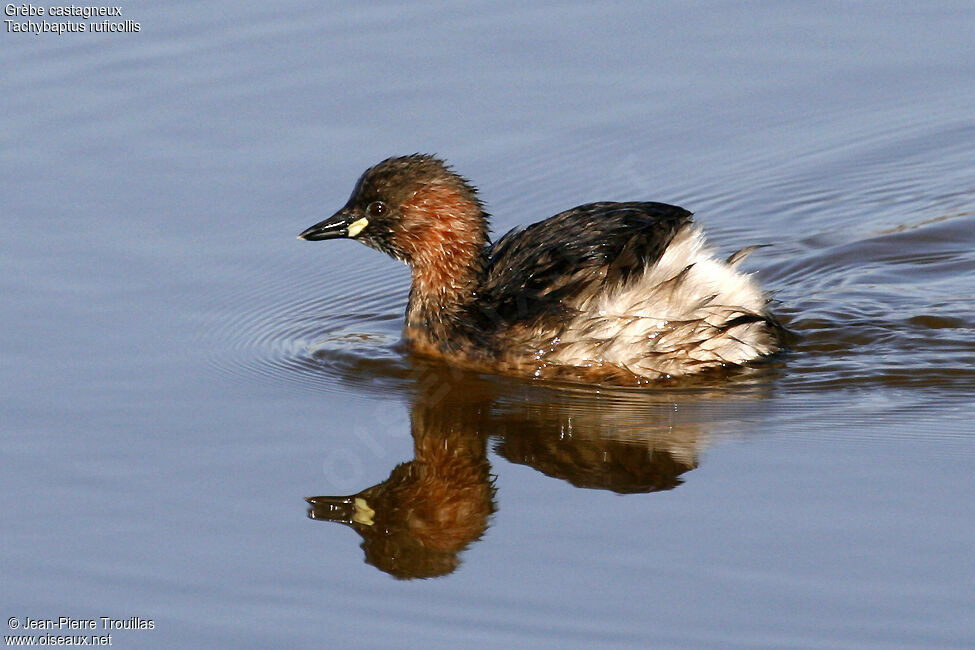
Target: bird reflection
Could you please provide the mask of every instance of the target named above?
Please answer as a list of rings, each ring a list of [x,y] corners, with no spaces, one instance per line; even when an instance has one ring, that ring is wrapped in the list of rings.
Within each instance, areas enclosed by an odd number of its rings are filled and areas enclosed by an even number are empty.
[[[412,401],[411,426],[415,458],[395,466],[387,480],[351,495],[309,497],[309,518],[347,524],[361,536],[366,562],[400,579],[427,578],[449,574],[460,565],[460,553],[484,534],[496,509],[494,481],[488,460],[488,442],[493,441],[495,453],[511,462],[530,466],[545,474],[583,488],[608,490],[623,494],[669,490],[681,484],[683,474],[697,467],[699,454],[710,437],[706,425],[722,418],[721,404],[735,404],[711,388],[682,393],[679,406],[672,393],[639,391],[599,392],[543,387],[469,375],[456,370],[422,367]],[[756,397],[762,393],[737,385],[737,397]]]
[[[411,412],[414,459],[395,466],[387,480],[353,495],[337,497],[321,496],[308,498],[310,518],[344,523],[354,528],[362,537],[367,562],[398,578],[428,578],[450,573],[460,564],[458,554],[486,531],[489,517],[495,510],[494,487],[487,456],[487,440],[478,424],[483,415],[479,405],[468,400],[448,399],[444,392],[424,391],[425,399],[417,399]]]

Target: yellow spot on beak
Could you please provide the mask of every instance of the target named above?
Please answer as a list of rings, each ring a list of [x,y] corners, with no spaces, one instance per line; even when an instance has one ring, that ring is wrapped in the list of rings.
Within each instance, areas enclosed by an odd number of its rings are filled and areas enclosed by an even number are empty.
[[[369,526],[375,525],[373,519],[375,512],[367,503],[364,499],[358,497],[354,499],[354,513],[352,517],[354,522]],[[359,221],[365,221],[364,219]]]
[[[348,236],[351,238],[356,236],[364,229],[368,226],[368,219],[364,218],[360,218],[352,223],[348,227]]]

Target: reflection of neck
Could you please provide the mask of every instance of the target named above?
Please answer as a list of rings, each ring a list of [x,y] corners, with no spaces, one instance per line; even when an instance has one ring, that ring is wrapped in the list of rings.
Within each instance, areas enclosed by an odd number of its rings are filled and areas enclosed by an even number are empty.
[[[415,460],[411,462],[411,471],[418,483],[409,523],[412,533],[423,541],[428,548],[457,552],[473,540],[479,538],[487,527],[487,517],[494,511],[493,492],[485,438],[463,424],[470,419],[470,408],[466,417],[457,413],[456,407],[437,408],[419,404],[414,407],[412,418]]]
[[[414,405],[412,416],[412,428],[415,461],[426,465],[444,481],[458,488],[471,487],[477,484],[489,482],[490,469],[488,464],[486,438],[479,433],[477,418],[481,417],[475,405],[451,403],[451,395],[441,399],[431,399],[428,403],[423,400]]]

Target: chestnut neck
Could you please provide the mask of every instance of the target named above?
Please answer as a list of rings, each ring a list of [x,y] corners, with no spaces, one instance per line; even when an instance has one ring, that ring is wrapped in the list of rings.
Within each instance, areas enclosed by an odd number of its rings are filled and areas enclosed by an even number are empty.
[[[480,203],[468,188],[451,184],[431,184],[420,189],[402,204],[400,242],[412,271],[412,284],[406,316],[406,340],[441,347],[452,336],[465,307],[475,299],[477,289],[483,281],[486,267],[487,221]]]

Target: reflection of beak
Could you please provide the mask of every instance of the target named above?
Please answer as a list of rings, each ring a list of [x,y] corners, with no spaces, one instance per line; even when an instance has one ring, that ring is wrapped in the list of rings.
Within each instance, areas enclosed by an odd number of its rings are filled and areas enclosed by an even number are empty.
[[[310,227],[297,236],[298,238],[309,241],[315,241],[339,238],[346,238],[350,236],[349,229],[350,224],[356,220],[355,215],[343,208],[333,216]]]
[[[355,511],[354,498],[350,496],[317,496],[315,497],[307,497],[306,501],[311,505],[308,512],[308,517],[312,519],[330,521],[351,525],[354,521]]]

